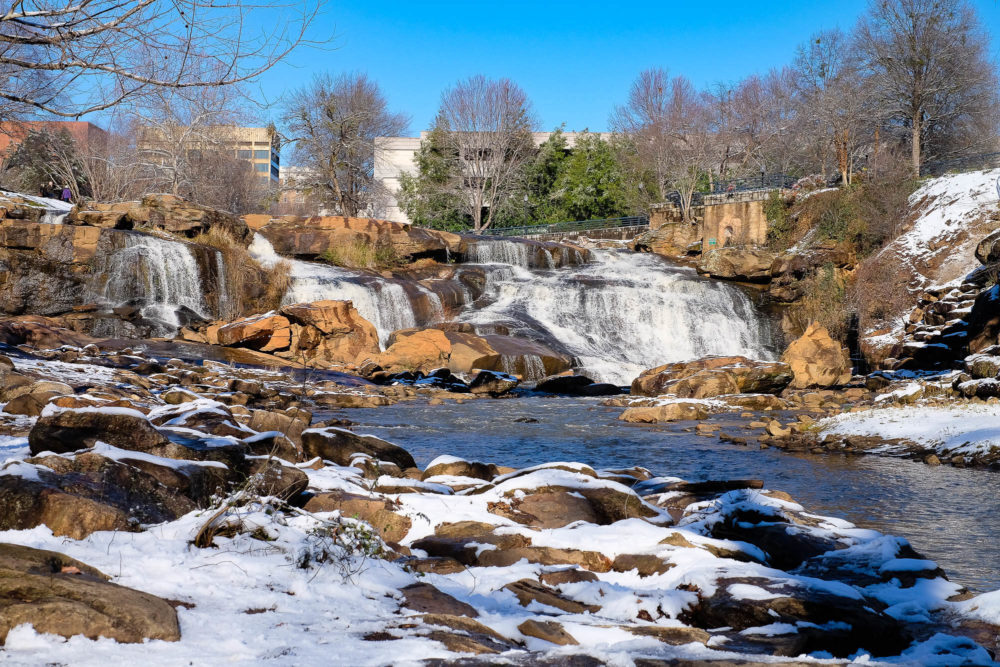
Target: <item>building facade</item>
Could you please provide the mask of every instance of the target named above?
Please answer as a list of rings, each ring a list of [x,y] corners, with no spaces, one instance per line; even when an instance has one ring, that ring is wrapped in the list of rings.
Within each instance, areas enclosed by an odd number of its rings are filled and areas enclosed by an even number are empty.
[[[218,150],[232,151],[234,156],[251,164],[257,177],[266,185],[278,187],[280,180],[280,155],[281,143],[280,136],[273,128],[259,127],[216,126],[202,130],[180,127],[161,128],[147,127],[142,129],[137,143],[138,150],[153,153],[160,151],[170,152],[179,147],[185,151]]]
[[[374,175],[376,180],[382,184],[390,195],[384,211],[380,217],[393,221],[407,223],[411,222],[399,206],[396,196],[400,186],[399,180],[402,174],[415,174],[417,170],[415,154],[420,148],[421,143],[430,133],[424,130],[419,137],[379,137],[375,139],[375,164]],[[572,149],[581,133],[563,132],[568,148]],[[539,146],[553,134],[548,132],[532,133],[535,146]],[[611,137],[610,133],[592,133],[605,140]]]
[[[101,128],[91,123],[82,121],[5,121],[0,124],[0,158],[16,148],[19,143],[32,131],[47,131],[54,134],[65,131],[72,137],[78,146],[84,149],[90,148],[99,149],[107,144],[108,136],[107,132]]]

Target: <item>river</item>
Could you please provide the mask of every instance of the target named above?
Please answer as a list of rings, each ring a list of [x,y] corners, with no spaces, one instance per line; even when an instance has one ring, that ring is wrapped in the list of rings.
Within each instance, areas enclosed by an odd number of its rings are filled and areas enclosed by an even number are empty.
[[[914,548],[943,567],[950,579],[980,593],[1000,588],[1000,496],[996,493],[997,473],[944,466],[932,467],[913,461],[872,456],[855,457],[799,455],[734,445],[683,430],[692,423],[639,426],[616,421],[622,408],[600,406],[598,399],[525,396],[503,400],[479,400],[430,406],[422,399],[380,408],[340,410],[335,413],[357,422],[356,430],[389,440],[409,450],[421,468],[441,453],[517,467],[553,461],[579,461],[598,468],[644,466],[656,474],[676,476],[692,481],[745,478],[763,479],[766,488],[785,491],[812,512],[844,518],[860,526],[908,538]],[[725,424],[727,417],[720,414],[709,421]],[[537,423],[515,422],[519,418],[538,419]]]

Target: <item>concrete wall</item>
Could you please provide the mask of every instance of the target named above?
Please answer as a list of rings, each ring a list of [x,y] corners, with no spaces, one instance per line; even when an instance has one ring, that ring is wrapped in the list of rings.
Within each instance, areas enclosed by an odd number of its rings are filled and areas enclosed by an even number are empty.
[[[765,243],[767,235],[767,222],[764,212],[764,200],[713,204],[705,207],[702,238],[703,242],[703,251],[724,247],[728,245],[753,245]]]

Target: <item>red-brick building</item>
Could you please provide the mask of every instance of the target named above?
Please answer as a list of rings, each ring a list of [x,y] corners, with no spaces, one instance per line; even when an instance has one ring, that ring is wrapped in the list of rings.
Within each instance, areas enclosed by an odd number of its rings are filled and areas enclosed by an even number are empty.
[[[106,143],[108,139],[108,135],[106,131],[89,122],[81,121],[7,121],[0,123],[0,158],[8,153],[10,148],[17,145],[32,130],[47,130],[53,133],[65,131],[82,147],[96,147]]]

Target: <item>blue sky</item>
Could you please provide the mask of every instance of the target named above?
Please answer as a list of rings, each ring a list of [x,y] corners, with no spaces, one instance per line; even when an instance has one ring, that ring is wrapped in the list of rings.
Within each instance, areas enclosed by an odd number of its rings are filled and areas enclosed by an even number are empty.
[[[797,45],[815,31],[836,26],[849,30],[867,5],[866,0],[839,0],[835,2],[747,2],[724,0],[696,3],[662,0],[658,2],[485,2],[369,0],[358,2],[327,2],[313,33],[335,36],[328,50],[301,50],[262,79],[258,85],[271,102],[279,103],[284,92],[307,83],[315,72],[365,71],[380,84],[393,109],[411,116],[411,135],[427,128],[434,115],[442,90],[462,78],[481,73],[493,77],[507,76],[521,85],[532,101],[544,130],[565,123],[570,130],[605,131],[610,111],[625,99],[631,82],[642,69],[656,65],[690,77],[698,86],[733,80],[791,62]],[[990,50],[996,60],[1000,30],[1000,1],[973,0],[983,25],[996,34]]]

